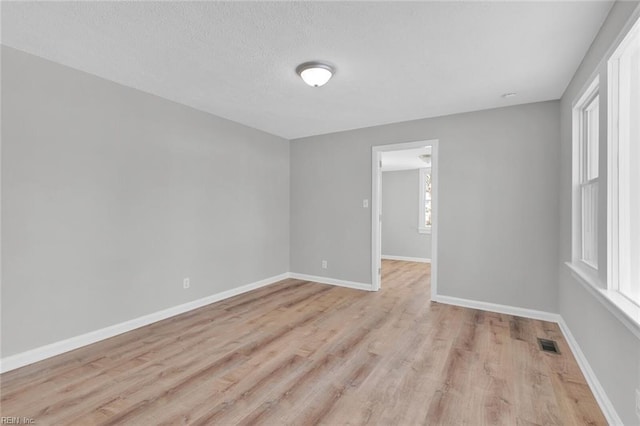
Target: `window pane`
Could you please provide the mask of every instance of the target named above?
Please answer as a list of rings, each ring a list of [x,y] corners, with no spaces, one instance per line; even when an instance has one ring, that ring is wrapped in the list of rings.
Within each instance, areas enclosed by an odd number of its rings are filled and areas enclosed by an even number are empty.
[[[619,121],[618,158],[618,190],[619,204],[618,208],[619,230],[618,238],[619,250],[619,290],[640,305],[640,118],[640,61],[640,34],[636,33],[636,37],[631,42],[619,59],[619,70],[618,117]]]
[[[597,268],[597,215],[598,186],[597,182],[594,182],[581,185],[582,217],[582,260],[595,268]]]
[[[572,226],[572,261],[579,261],[598,270],[598,241],[597,208],[598,204],[599,156],[599,80],[597,76],[575,102],[573,113],[573,156],[572,161],[574,190],[572,196],[573,207]]]
[[[431,226],[431,174],[426,172],[425,177],[425,214],[424,212],[425,221],[424,226],[427,227]]]
[[[585,137],[584,141],[585,145],[585,180],[590,180],[598,177],[598,163],[599,157],[598,153],[599,145],[599,96],[596,96],[587,106],[584,111],[584,127]]]

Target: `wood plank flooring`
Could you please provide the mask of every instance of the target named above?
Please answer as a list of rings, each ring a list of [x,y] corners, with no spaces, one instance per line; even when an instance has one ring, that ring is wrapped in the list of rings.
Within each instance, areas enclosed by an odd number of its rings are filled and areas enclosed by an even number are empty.
[[[396,261],[383,261],[383,289],[372,293],[290,279],[1,375],[1,416],[32,417],[39,425],[68,424],[193,425],[306,424],[453,425],[566,425],[607,424],[556,324],[429,302],[429,265]],[[562,355],[543,353],[537,348],[537,336],[557,340]]]

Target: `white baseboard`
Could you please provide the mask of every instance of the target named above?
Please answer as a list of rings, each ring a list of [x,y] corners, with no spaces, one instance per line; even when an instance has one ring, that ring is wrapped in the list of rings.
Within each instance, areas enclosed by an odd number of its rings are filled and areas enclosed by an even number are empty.
[[[289,272],[275,276],[199,299],[159,311],[127,321],[67,339],[3,358],[0,361],[0,372],[10,371],[69,351],[136,329],[198,308],[222,300],[290,278]]]
[[[382,254],[380,258],[387,260],[395,260],[412,262],[427,263],[431,263],[431,259],[429,258],[410,257],[402,256],[386,255]]]
[[[431,301],[447,304],[488,311],[557,323],[567,342],[587,382],[607,421],[611,425],[621,425],[623,424],[614,407],[589,364],[588,361],[561,315],[548,312],[472,300],[440,295],[436,295]]]
[[[580,347],[571,332],[568,326],[561,316],[558,322],[558,324],[585,378],[607,421],[611,425],[623,425],[622,421],[618,415],[614,407],[592,369]]]
[[[344,287],[356,289],[360,290],[373,291],[371,284],[350,281],[335,279],[327,277],[315,276],[305,274],[295,273],[290,273],[289,276],[291,278],[320,283],[327,284]]]
[[[516,307],[486,302],[441,295],[436,295],[431,301],[452,305],[482,310],[534,319],[559,323],[560,318],[561,318],[559,314],[536,310]]]
[[[362,283],[296,273],[285,273],[255,282],[137,318],[84,334],[0,359],[0,372],[6,372],[103,340],[192,310],[222,300],[290,278],[351,288],[361,290],[372,291],[371,284]],[[613,405],[609,399],[565,321],[559,314],[486,302],[441,295],[435,295],[431,301],[452,305],[553,322],[558,324],[587,382],[610,425],[621,425],[622,423]]]

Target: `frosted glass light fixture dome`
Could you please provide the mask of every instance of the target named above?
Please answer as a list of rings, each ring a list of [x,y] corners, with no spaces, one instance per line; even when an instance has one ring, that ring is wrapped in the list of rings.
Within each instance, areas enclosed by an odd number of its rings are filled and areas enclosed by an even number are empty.
[[[307,62],[299,65],[296,69],[297,72],[306,84],[313,87],[320,87],[327,83],[332,76],[334,71],[333,67],[324,63],[313,61],[315,62]]]

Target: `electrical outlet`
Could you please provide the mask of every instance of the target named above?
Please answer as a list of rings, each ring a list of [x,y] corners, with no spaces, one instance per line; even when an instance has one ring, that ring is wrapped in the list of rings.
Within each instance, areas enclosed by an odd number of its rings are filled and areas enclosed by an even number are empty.
[[[190,288],[190,279],[188,278],[184,278],[183,283],[183,288],[186,289]]]
[[[640,389],[636,389],[635,392],[635,404],[636,414],[639,419],[640,419]]]
[[[363,202],[363,208],[368,208],[369,206],[369,201],[368,199],[364,199]]]
[[[327,269],[328,265],[328,264],[327,260],[322,260],[322,265],[321,263],[322,269]]]

